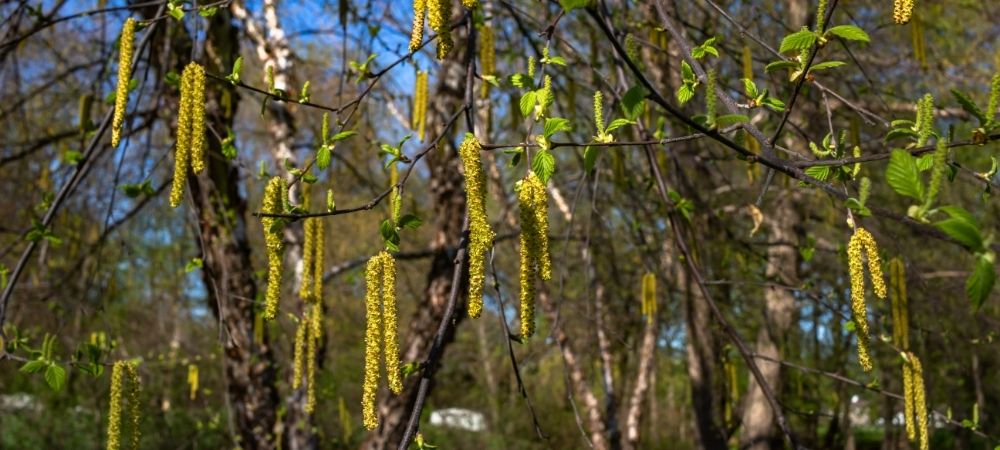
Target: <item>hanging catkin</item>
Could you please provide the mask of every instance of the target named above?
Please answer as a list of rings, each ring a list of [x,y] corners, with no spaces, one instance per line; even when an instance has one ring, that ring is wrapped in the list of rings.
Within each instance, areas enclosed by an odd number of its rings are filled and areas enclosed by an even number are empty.
[[[305,353],[307,358],[306,363],[306,380],[307,386],[305,412],[310,415],[314,412],[316,403],[316,367],[318,355],[318,349],[320,337],[319,332],[322,314],[322,307],[318,302],[308,309],[310,312],[307,318],[309,322]]]
[[[196,173],[202,172],[206,166],[205,152],[206,148],[205,133],[205,75],[204,68],[196,63],[192,62],[187,65],[182,73],[181,84],[180,106],[178,114],[177,142],[175,149],[175,161],[174,176],[170,198],[171,207],[176,207],[181,203],[188,174],[189,166]]]
[[[858,227],[850,240],[848,247],[848,256],[851,290],[853,318],[857,333],[859,362],[865,372],[870,372],[873,366],[869,351],[869,329],[865,301],[864,268],[862,258],[862,252],[866,253],[868,258],[868,265],[874,291],[877,297],[882,299],[886,298],[886,287],[882,276],[877,247],[873,237],[865,229]]]
[[[299,321],[297,325],[293,349],[293,373],[292,388],[296,389],[300,388],[303,377],[303,371],[306,354],[306,342],[309,325],[309,321],[304,318]]]
[[[411,127],[416,131],[420,140],[423,141],[425,136],[426,116],[428,97],[428,73],[425,71],[418,71],[415,78],[414,99],[413,111]]]
[[[270,321],[276,317],[280,295],[282,273],[283,241],[281,227],[282,223],[280,218],[264,216],[262,220],[266,244],[268,264],[268,282],[265,297],[265,309],[263,315],[264,320]],[[278,175],[270,179],[265,189],[262,212],[269,214],[277,214],[283,212],[284,204],[283,198],[286,190],[284,179]]]
[[[914,57],[922,69],[926,69],[928,66],[926,56],[926,50],[924,32],[921,19],[918,16],[913,18],[910,24],[911,37]]]
[[[107,450],[118,450],[122,448],[121,438],[123,426],[123,409],[127,402],[127,409],[129,433],[128,448],[137,449],[139,444],[141,419],[139,399],[141,392],[136,363],[132,361],[117,361],[112,368],[108,423],[108,435]]]
[[[894,0],[894,9],[893,14],[894,22],[899,25],[905,24],[909,22],[911,18],[914,6],[914,0]]]
[[[523,338],[531,337],[534,332],[534,323],[535,307],[534,303],[536,276],[548,281],[551,276],[551,264],[548,246],[547,196],[544,185],[533,171],[529,171],[527,176],[516,185],[520,214],[521,227],[520,236],[520,310],[521,334]]]
[[[920,450],[929,450],[928,416],[927,411],[925,385],[921,362],[912,352],[906,352],[904,366],[904,396],[907,434],[909,439],[918,442]],[[909,373],[907,377],[907,368]]]
[[[120,142],[122,127],[124,122],[126,106],[128,99],[128,89],[131,79],[131,69],[133,57],[134,35],[136,22],[133,18],[129,17],[123,25],[120,38],[118,72],[118,76],[115,94],[115,107],[112,126],[112,147],[117,147]]]
[[[380,300],[380,287],[383,264],[378,254],[368,261],[365,274],[366,286],[365,302],[366,308],[366,319],[364,377],[362,399],[363,424],[367,430],[374,430],[378,425],[378,419],[375,409],[375,403],[378,386],[380,367],[380,353],[382,345],[382,314]]]
[[[642,277],[642,302],[641,307],[643,316],[646,318],[648,324],[652,325],[655,317],[657,308],[656,295],[656,279],[655,274],[648,272]]]
[[[480,316],[483,305],[483,291],[485,280],[486,255],[492,245],[495,235],[489,223],[485,207],[486,187],[486,179],[481,160],[481,146],[478,140],[473,134],[469,133],[465,137],[459,149],[459,154],[463,164],[469,219],[469,242],[468,246],[469,264],[469,277],[468,312],[470,317],[476,318]]]
[[[454,46],[451,34],[449,21],[452,3],[451,0],[427,0],[428,17],[428,21],[431,28],[438,36],[437,43],[437,59],[443,60]]]
[[[413,19],[410,43],[408,48],[411,53],[415,52],[419,48],[422,43],[424,24],[427,8],[427,0],[413,0]]]
[[[481,98],[486,99],[489,93],[490,83],[485,81],[485,77],[496,75],[495,74],[496,69],[495,64],[495,39],[492,26],[485,25],[479,28],[480,33],[479,50],[480,63],[481,67],[480,70],[481,74],[484,79],[481,90]]]
[[[365,427],[370,430],[378,427],[378,419],[375,410],[375,399],[378,387],[380,359],[383,347],[385,352],[384,361],[390,391],[399,394],[402,390],[402,381],[399,364],[398,329],[396,302],[396,270],[395,261],[388,252],[383,251],[369,259],[366,269],[366,297],[365,371],[362,398],[363,420]]]

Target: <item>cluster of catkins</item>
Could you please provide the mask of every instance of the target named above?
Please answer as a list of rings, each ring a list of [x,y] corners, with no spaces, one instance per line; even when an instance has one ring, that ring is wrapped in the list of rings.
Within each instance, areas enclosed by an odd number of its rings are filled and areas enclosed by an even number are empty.
[[[182,74],[181,87],[180,108],[178,114],[177,140],[175,154],[175,165],[173,182],[170,197],[170,203],[172,207],[178,206],[182,201],[184,189],[187,178],[189,166],[194,173],[201,173],[206,168],[205,149],[206,144],[205,135],[205,69],[194,61],[187,65]]]
[[[857,333],[859,362],[865,372],[869,372],[874,368],[869,351],[869,330],[865,300],[865,282],[862,252],[867,254],[869,271],[871,278],[874,292],[879,299],[886,299],[886,288],[881,270],[881,263],[876,242],[870,233],[863,228],[858,227],[851,238],[848,247],[848,258],[850,278],[853,319]]]
[[[463,164],[467,198],[469,221],[469,241],[468,245],[469,277],[468,312],[470,317],[477,318],[481,315],[483,304],[483,290],[485,282],[486,255],[493,243],[495,233],[490,226],[486,212],[485,200],[486,194],[486,179],[480,156],[481,145],[477,138],[470,133],[466,135],[459,149],[459,154]]]
[[[108,425],[108,433],[107,450],[118,450],[122,448],[122,430],[127,426],[129,435],[127,444],[128,448],[135,449],[139,448],[141,415],[139,397],[141,392],[141,388],[138,376],[137,365],[136,361],[118,361],[113,366],[111,380]],[[126,406],[127,402],[127,414],[128,424],[123,424],[123,410]]]
[[[438,60],[443,60],[455,45],[450,33],[451,26],[449,22],[452,4],[451,0],[413,0],[413,7],[414,14],[409,51],[414,52],[418,50],[422,44],[425,14],[430,27],[437,35],[437,45],[436,51]],[[478,0],[462,0],[463,7],[474,9],[478,4]]]
[[[295,337],[294,356],[293,389],[298,389],[305,378],[307,388],[305,412],[310,413],[314,412],[316,401],[315,376],[319,345],[322,335],[323,308],[322,297],[324,233],[324,226],[321,217],[314,217],[304,220],[304,236],[301,283],[299,293],[300,298],[308,305],[308,310],[299,322]]]
[[[535,284],[538,277],[546,281],[551,278],[551,259],[549,250],[547,194],[545,186],[533,171],[529,171],[527,176],[517,183],[516,189],[520,214],[520,307],[521,337],[527,338],[533,335],[535,327],[534,312]]]
[[[390,391],[397,394],[402,391],[402,381],[399,362],[399,351],[397,339],[396,278],[396,266],[393,258],[387,251],[383,251],[368,260],[365,273],[366,287],[366,298],[365,368],[362,399],[363,425],[371,431],[379,425],[375,409],[375,401],[380,375],[380,354],[384,349],[384,363]]]
[[[892,340],[894,345],[903,352],[902,374],[904,393],[904,417],[907,436],[909,440],[918,442],[921,450],[929,449],[928,428],[928,422],[922,366],[916,355],[909,351],[909,329],[908,306],[904,264],[900,259],[894,258],[889,262],[890,282],[890,293],[892,313]]]

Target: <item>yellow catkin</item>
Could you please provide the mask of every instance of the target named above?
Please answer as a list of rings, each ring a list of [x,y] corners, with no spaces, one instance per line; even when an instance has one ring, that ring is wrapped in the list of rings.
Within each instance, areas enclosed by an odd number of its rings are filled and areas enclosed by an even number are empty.
[[[478,0],[461,0],[462,5],[467,8],[472,9],[478,6]]]
[[[914,397],[914,390],[912,368],[909,362],[904,362],[902,369],[903,373],[904,399],[904,414],[905,430],[910,441],[915,441],[917,437],[916,428],[914,421],[915,412]]]
[[[909,345],[908,338],[908,313],[907,296],[904,263],[898,258],[894,258],[889,261],[890,281],[890,295],[892,310],[893,334],[893,344],[903,350],[907,350]]]
[[[265,309],[263,315],[264,320],[270,321],[276,318],[280,295],[282,272],[283,238],[279,218],[271,217],[262,217],[266,245],[268,264],[268,283],[265,298]],[[283,197],[285,193],[285,183],[283,177],[275,176],[270,179],[265,189],[262,212],[270,214],[282,213],[283,209]]]
[[[191,98],[190,103],[190,142],[191,162],[193,173],[202,173],[206,167],[205,102],[205,69],[200,65],[191,61],[187,68],[191,71],[191,84],[188,94]],[[186,94],[182,91],[182,96]]]
[[[469,279],[468,312],[470,317],[477,318],[481,315],[483,304],[483,292],[486,275],[486,257],[495,237],[487,216],[485,204],[486,190],[486,179],[481,160],[481,145],[477,138],[470,133],[466,135],[459,149],[459,154],[463,163],[469,219],[469,241],[468,245],[469,265]]]
[[[535,238],[538,242],[538,252],[537,261],[539,274],[542,279],[547,281],[551,279],[551,257],[549,246],[548,201],[547,190],[539,178],[532,171],[529,175],[530,182],[534,184],[534,208],[536,225]]]
[[[315,411],[316,401],[316,368],[318,353],[319,336],[316,330],[320,327],[316,324],[321,315],[321,309],[319,305],[315,305],[310,309],[309,320],[309,332],[306,341],[305,358],[306,356],[306,380],[307,386],[305,412],[311,414]]]
[[[848,244],[848,258],[850,278],[853,319],[857,333],[859,362],[865,372],[870,372],[873,367],[869,351],[869,330],[866,311],[865,298],[864,268],[862,258],[862,253],[864,249],[863,239],[859,234],[865,230],[858,228]]]
[[[190,162],[190,129],[189,125],[192,112],[191,96],[184,94],[191,91],[192,79],[190,71],[186,68],[182,73],[181,84],[181,92],[178,115],[178,124],[176,137],[174,174],[170,196],[170,203],[173,208],[180,205],[183,199],[184,188],[186,184]]]
[[[412,127],[417,133],[421,141],[425,138],[426,116],[428,97],[428,73],[425,71],[418,71],[415,80],[414,99],[412,123]]]
[[[131,427],[130,434],[130,448],[134,450],[139,448],[139,443],[141,435],[140,429],[141,423],[140,399],[141,387],[138,375],[137,364],[132,361],[128,361],[125,366],[126,372],[126,377],[129,384],[128,392],[129,410],[129,418]]]
[[[751,50],[749,46],[745,45],[742,48],[742,54],[741,56],[743,77],[752,80],[753,78],[753,63]]]
[[[548,250],[547,202],[544,185],[533,171],[529,171],[527,176],[518,183],[516,187],[520,212],[521,229],[520,234],[520,308],[521,334],[524,339],[534,334],[534,317],[535,307],[534,303],[536,276],[540,276],[546,280],[550,278],[551,272]]]
[[[452,39],[449,22],[452,4],[451,0],[427,0],[428,17],[428,21],[431,28],[438,36],[437,41],[437,58],[442,61],[453,47],[454,44]]]
[[[115,108],[113,117],[112,132],[112,146],[117,147],[120,142],[122,127],[124,122],[126,106],[128,99],[128,88],[130,81],[133,56],[134,36],[136,21],[130,17],[124,22],[120,37],[118,77],[116,87]]]
[[[109,407],[108,426],[108,433],[107,450],[117,450],[121,448],[122,408],[122,404],[124,400],[124,362],[120,361],[115,363],[112,370]]]
[[[652,324],[654,320],[657,308],[656,295],[656,277],[652,272],[644,274],[642,281],[642,313],[644,317],[646,317],[648,323]]]
[[[391,391],[398,394],[402,391],[402,383],[399,360],[397,304],[396,293],[396,266],[394,258],[387,252],[383,251],[379,256],[383,265],[382,272],[382,297],[383,319],[383,332],[385,367],[389,386]]]
[[[129,433],[128,446],[132,449],[137,449],[139,444],[141,419],[140,406],[140,398],[141,390],[136,363],[132,361],[118,361],[113,366],[112,370],[109,409],[108,435],[107,450],[117,450],[122,448],[123,410],[127,402],[128,409]]]
[[[196,399],[199,386],[199,373],[198,366],[194,364],[188,364],[188,375],[187,379],[189,387],[189,399],[194,400]]]
[[[311,301],[313,286],[312,274],[315,236],[315,223],[312,218],[306,218],[303,222],[302,268],[299,290],[299,297],[306,302]]]
[[[382,345],[382,318],[380,300],[380,286],[382,282],[383,264],[379,254],[368,260],[365,273],[366,285],[365,303],[366,307],[365,360],[364,365],[365,369],[362,398],[363,423],[366,429],[373,430],[378,427],[378,419],[375,409],[375,403],[378,386],[380,363],[380,352]]]
[[[495,38],[492,26],[485,25],[480,28],[479,54],[481,67],[480,70],[483,77],[494,75],[496,70],[495,61]],[[490,82],[482,81],[481,98],[487,98],[489,94]]]
[[[910,25],[911,37],[914,57],[922,69],[926,69],[928,66],[926,55],[926,47],[923,27],[919,16],[912,18]]]
[[[929,450],[929,444],[928,416],[926,404],[925,382],[924,381],[921,362],[913,353],[908,353],[908,363],[911,367],[911,376],[913,408],[914,415],[913,420],[916,425],[920,450]]]
[[[323,279],[325,267],[324,260],[325,238],[325,227],[322,217],[317,217],[312,219],[315,221],[314,228],[315,237],[314,238],[314,254],[312,270],[313,291],[312,296],[314,302],[318,304],[322,303],[322,295]]]
[[[408,48],[411,53],[416,51],[422,43],[425,17],[427,8],[427,4],[426,0],[413,0],[413,19],[410,42]]]
[[[887,290],[881,268],[881,262],[876,242],[871,234],[866,230],[862,228],[858,228],[854,235],[863,243],[864,249],[868,259],[868,266],[870,278],[871,278],[874,292],[879,299],[886,299],[887,295]]]
[[[303,369],[304,365],[306,340],[309,326],[309,322],[307,318],[303,318],[298,323],[295,336],[293,351],[293,372],[292,389],[298,389],[301,385],[303,374]]]
[[[914,6],[914,0],[895,0],[893,14],[894,22],[899,25],[905,24],[909,22],[911,18]]]

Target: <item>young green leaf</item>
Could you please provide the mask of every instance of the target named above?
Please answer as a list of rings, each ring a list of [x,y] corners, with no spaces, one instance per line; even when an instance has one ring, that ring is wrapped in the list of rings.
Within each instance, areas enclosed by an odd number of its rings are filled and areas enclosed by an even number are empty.
[[[984,241],[978,222],[969,212],[960,207],[954,206],[944,206],[939,209],[946,213],[950,218],[935,223],[936,227],[948,235],[973,251],[980,252],[985,250]]]
[[[868,43],[870,40],[869,36],[865,31],[858,27],[853,25],[840,25],[829,28],[826,32],[827,35],[833,35],[848,40],[859,41]]]
[[[996,280],[996,273],[993,262],[992,253],[982,255],[977,258],[973,272],[966,280],[966,292],[967,296],[977,311],[981,307],[992,291]]]
[[[532,159],[532,169],[540,179],[544,185],[549,179],[555,170],[555,159],[551,152],[543,149],[536,152]]]
[[[793,51],[797,51],[811,48],[817,40],[817,36],[816,33],[810,30],[803,28],[803,29],[784,37],[780,45],[779,52],[782,53]]]
[[[963,109],[971,115],[976,118],[981,126],[987,122],[987,117],[983,112],[967,95],[956,89],[952,89],[951,92]]]
[[[892,189],[901,195],[907,196],[917,200],[922,201],[924,196],[924,188],[920,179],[915,159],[910,153],[900,149],[894,149],[891,154],[889,164],[886,171],[886,179]]]

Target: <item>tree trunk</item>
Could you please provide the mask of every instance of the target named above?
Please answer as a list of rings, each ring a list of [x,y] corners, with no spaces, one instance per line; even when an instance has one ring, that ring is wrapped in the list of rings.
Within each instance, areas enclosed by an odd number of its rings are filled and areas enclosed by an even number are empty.
[[[764,293],[765,301],[764,322],[758,332],[756,342],[756,353],[767,358],[756,360],[765,381],[778,396],[781,391],[781,365],[772,361],[781,359],[779,345],[783,343],[790,327],[796,309],[794,297],[789,290],[779,287],[767,286]],[[781,284],[793,284],[796,278],[797,252],[792,243],[796,242],[795,228],[799,220],[791,194],[786,192],[784,197],[777,200],[772,204],[770,241],[775,243],[768,248],[765,274],[766,280]],[[781,447],[780,438],[775,433],[775,416],[759,384],[751,376],[742,414],[743,428],[740,439],[740,447],[749,450],[764,450]]]
[[[224,157],[218,139],[208,139],[207,171],[201,175],[189,177],[190,194],[198,221],[199,241],[204,263],[202,272],[210,306],[220,322],[227,401],[230,408],[230,419],[238,445],[245,449],[271,449],[276,447],[273,434],[279,398],[274,385],[276,370],[266,328],[255,328],[255,303],[257,290],[247,233],[247,204],[240,192],[238,168]],[[228,12],[220,11],[209,20],[204,61],[207,72],[226,73],[239,53],[237,31]],[[229,86],[208,79],[207,97],[210,126],[217,130],[231,128],[238,99]],[[230,108],[222,107],[227,91],[231,97]]]

